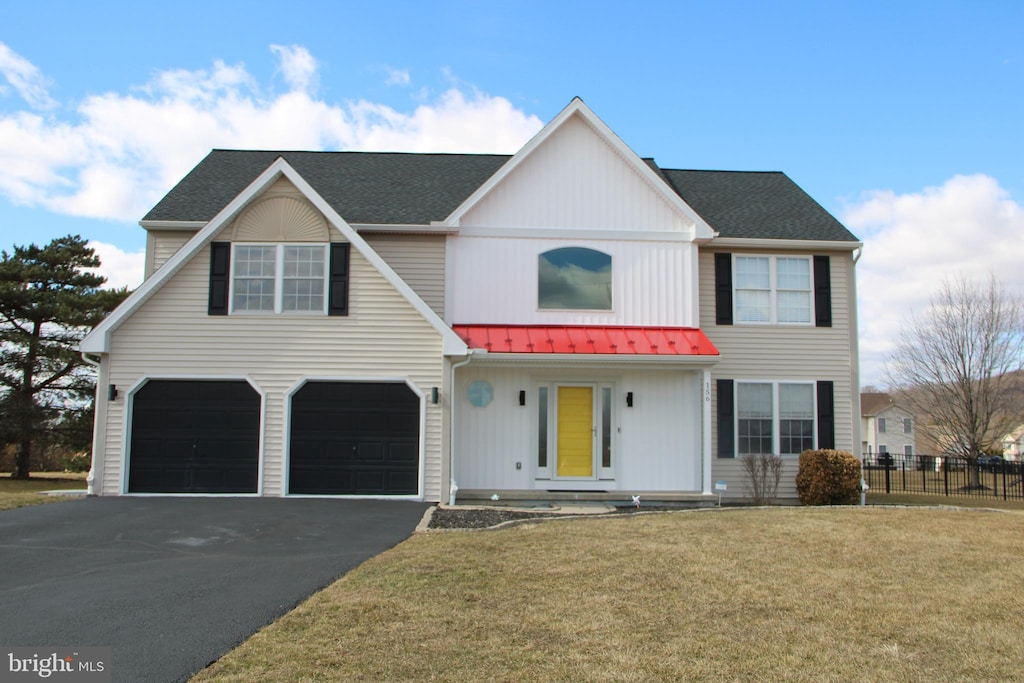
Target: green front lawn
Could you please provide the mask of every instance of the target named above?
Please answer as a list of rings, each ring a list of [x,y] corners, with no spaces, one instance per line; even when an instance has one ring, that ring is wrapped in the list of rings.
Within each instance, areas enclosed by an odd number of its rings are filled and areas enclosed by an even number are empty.
[[[88,487],[85,480],[87,473],[53,473],[32,473],[30,480],[11,480],[9,474],[0,474],[0,510],[3,510],[32,505],[65,501],[69,497],[40,495],[40,491],[73,489],[84,490]]]
[[[420,534],[361,566],[257,634],[192,680],[199,681],[853,681],[1020,680],[1024,649],[1024,515],[1018,512],[850,507],[733,509],[532,522],[494,531]]]

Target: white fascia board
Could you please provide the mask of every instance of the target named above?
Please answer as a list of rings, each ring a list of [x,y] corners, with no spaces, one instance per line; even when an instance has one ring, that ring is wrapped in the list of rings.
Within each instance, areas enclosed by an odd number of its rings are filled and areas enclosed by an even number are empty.
[[[143,229],[156,231],[163,230],[193,230],[198,231],[209,223],[205,221],[175,221],[159,220],[149,221],[143,220],[138,223]]]
[[[82,341],[79,346],[80,351],[91,353],[107,353],[110,345],[110,334],[142,305],[190,260],[196,252],[210,242],[220,229],[257,195],[282,173],[282,164],[287,165],[282,158],[278,158],[200,230],[159,269],[124,301],[118,308],[91,331]]]
[[[863,242],[811,240],[783,239],[748,238],[723,238],[719,237],[706,246],[717,248],[722,247],[739,249],[794,250],[854,251],[863,247]]]
[[[349,223],[357,232],[378,233],[423,234],[442,235],[457,234],[460,230],[439,224],[422,225],[424,224],[379,224]]]
[[[711,239],[715,234],[714,230],[675,192],[578,97],[576,98],[545,126],[492,176],[466,199],[445,221],[446,226],[458,227],[462,217],[485,197],[537,148],[541,145],[572,116],[578,114],[629,164],[644,178],[653,190],[661,195],[664,200],[693,224],[693,234],[689,236],[691,240]]]
[[[220,229],[231,220],[253,199],[280,176],[285,176],[305,195],[350,242],[442,336],[444,355],[464,355],[468,346],[440,318],[394,271],[283,158],[279,157],[210,221],[112,313],[91,331],[80,343],[79,350],[86,353],[107,353],[110,346],[110,334],[116,329],[189,261],[201,249],[211,242]]]

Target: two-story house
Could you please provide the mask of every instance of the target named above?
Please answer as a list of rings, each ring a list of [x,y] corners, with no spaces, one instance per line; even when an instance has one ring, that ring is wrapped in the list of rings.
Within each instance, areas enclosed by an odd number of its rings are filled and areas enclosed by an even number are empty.
[[[795,496],[796,455],[809,447],[852,449],[860,442],[854,268],[861,243],[782,173],[705,172],[664,169],[638,156],[577,98],[515,155],[213,151],[140,222],[147,231],[147,280],[129,299],[82,342],[82,352],[100,367],[91,491],[98,494],[183,494],[388,496],[430,500],[598,498],[709,499],[718,479],[729,481],[729,495],[743,495],[742,453],[779,453],[787,464],[780,495]]]
[[[899,405],[890,394],[877,392],[861,393],[861,431],[862,437],[861,454],[872,462],[876,461],[879,456],[889,455],[895,458],[915,456],[916,431],[914,415],[908,410]]]

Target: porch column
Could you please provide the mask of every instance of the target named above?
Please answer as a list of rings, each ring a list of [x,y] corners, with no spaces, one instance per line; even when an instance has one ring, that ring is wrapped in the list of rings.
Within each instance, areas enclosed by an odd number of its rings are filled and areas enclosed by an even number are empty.
[[[712,443],[711,439],[712,431],[711,386],[711,373],[709,369],[704,369],[702,375],[702,445],[702,493],[709,496],[712,492]]]

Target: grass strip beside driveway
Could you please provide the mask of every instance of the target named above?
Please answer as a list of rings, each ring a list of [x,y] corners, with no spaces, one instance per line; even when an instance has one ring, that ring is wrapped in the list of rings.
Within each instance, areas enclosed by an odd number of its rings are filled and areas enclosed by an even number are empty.
[[[8,474],[0,474],[0,510],[4,510],[33,505],[57,502],[69,499],[65,496],[51,496],[43,495],[39,492],[54,490],[86,490],[85,474],[43,473],[39,474],[33,473],[29,480],[15,480],[10,478]]]
[[[852,681],[1019,680],[1024,651],[1024,516],[1019,513],[922,509],[782,508],[667,513],[537,522],[486,532],[420,534],[364,564],[259,633],[196,677],[194,681],[319,680],[649,681],[654,680]]]

